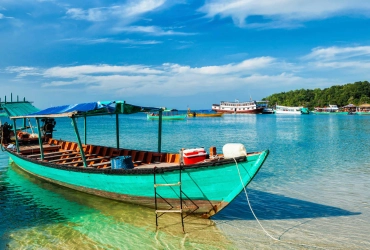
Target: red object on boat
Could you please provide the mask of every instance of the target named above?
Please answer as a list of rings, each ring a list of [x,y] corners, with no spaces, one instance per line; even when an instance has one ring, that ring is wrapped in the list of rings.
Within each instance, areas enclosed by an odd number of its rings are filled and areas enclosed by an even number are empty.
[[[197,163],[205,160],[207,154],[204,148],[197,148],[193,149],[187,149],[183,151],[183,155],[184,165],[189,165]]]

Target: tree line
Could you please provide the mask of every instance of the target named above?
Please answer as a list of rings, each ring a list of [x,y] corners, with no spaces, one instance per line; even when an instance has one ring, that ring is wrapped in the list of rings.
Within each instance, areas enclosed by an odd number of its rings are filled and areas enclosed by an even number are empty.
[[[261,100],[269,101],[270,105],[296,106],[302,106],[307,107],[311,109],[315,107],[322,107],[327,106],[330,104],[335,104],[339,107],[344,106],[349,104],[353,104],[357,106],[366,103],[370,103],[370,83],[367,81],[359,81],[359,82],[344,84],[346,85],[334,85],[329,88],[321,89],[317,88],[312,90],[313,89],[303,89],[286,92],[277,93],[264,98]]]

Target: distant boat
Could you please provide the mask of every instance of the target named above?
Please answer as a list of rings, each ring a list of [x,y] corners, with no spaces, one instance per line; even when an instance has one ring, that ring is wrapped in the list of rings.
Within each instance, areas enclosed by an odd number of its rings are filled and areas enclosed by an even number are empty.
[[[301,106],[299,107],[292,107],[286,106],[276,105],[275,110],[275,114],[292,114],[296,115],[309,114],[309,110],[308,109]]]
[[[273,114],[276,112],[272,109],[274,108],[269,107],[268,103],[270,102],[268,101],[256,101],[257,105],[257,107],[261,107],[263,108],[262,113],[263,114]]]
[[[223,115],[223,113],[215,113],[214,111],[210,110],[195,110],[191,111],[189,107],[188,112],[188,114],[187,112],[188,117],[222,117]]]
[[[219,212],[236,198],[253,179],[263,164],[269,154],[268,150],[247,153],[245,147],[238,143],[231,143],[223,145],[222,154],[217,154],[215,147],[211,147],[208,155],[204,148],[187,149],[172,153],[161,152],[161,119],[158,123],[158,152],[120,148],[119,133],[119,115],[126,115],[140,112],[163,111],[156,108],[144,107],[127,104],[122,100],[112,102],[95,102],[53,107],[26,115],[20,114],[16,106],[14,110],[8,105],[4,108],[10,111],[16,111],[15,116],[9,116],[13,123],[13,127],[2,133],[2,149],[7,152],[10,158],[17,167],[43,180],[83,192],[103,197],[150,207],[156,209],[156,214],[165,212],[192,213],[200,215],[207,218]],[[116,132],[116,144],[109,147],[105,146],[88,144],[86,140],[86,133],[82,143],[76,120],[83,119],[86,126],[88,117],[104,115],[115,116]],[[11,139],[11,134],[17,131],[17,122],[29,118],[36,119],[39,135],[37,144],[23,143],[23,139],[16,136]],[[67,141],[53,138],[54,119],[63,117],[71,119],[77,142]],[[85,125],[85,134],[88,130]],[[164,116],[159,115],[159,120]]]
[[[222,100],[220,104],[213,104],[212,106],[212,110],[218,112],[216,113],[236,114],[260,114],[262,113],[264,108],[262,107],[257,106],[257,102],[255,101],[240,102],[237,100],[234,102],[227,102],[223,101]]]
[[[164,108],[162,112],[162,119],[165,120],[184,120],[187,116],[187,114],[179,114],[177,109],[166,109]],[[150,112],[152,113],[147,113],[147,119],[150,120],[159,120],[159,113],[157,112]]]
[[[329,115],[327,114],[336,115],[347,115],[350,113],[347,111],[340,111],[337,105],[329,104],[329,106],[327,107],[316,107],[312,113],[318,115]]]

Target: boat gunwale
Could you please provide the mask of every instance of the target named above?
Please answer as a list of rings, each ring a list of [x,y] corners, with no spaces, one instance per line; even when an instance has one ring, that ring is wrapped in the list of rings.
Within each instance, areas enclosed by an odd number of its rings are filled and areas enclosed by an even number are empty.
[[[239,163],[247,161],[247,156],[236,157],[234,162],[234,158],[218,160],[195,164],[189,165],[182,165],[162,167],[146,168],[139,168],[141,167],[130,169],[118,169],[104,168],[80,167],[56,164],[48,162],[37,160],[32,159],[22,155],[17,154],[17,153],[5,148],[6,152],[7,152],[17,157],[29,162],[47,167],[68,171],[87,173],[105,174],[112,175],[122,175],[145,174],[153,174],[154,172],[159,173],[171,172],[179,170],[186,170],[211,167],[222,166],[237,162]],[[265,151],[259,152],[254,152],[260,154]]]

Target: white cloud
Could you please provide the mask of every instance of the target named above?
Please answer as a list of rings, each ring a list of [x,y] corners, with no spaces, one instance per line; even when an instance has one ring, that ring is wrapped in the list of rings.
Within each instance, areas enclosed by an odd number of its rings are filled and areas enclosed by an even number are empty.
[[[33,87],[38,86],[38,90],[44,93],[70,93],[72,89],[85,93],[85,97],[107,97],[112,98],[133,97],[148,101],[152,99],[146,97],[165,98],[199,96],[205,96],[210,100],[214,96],[219,96],[223,93],[237,93],[243,96],[258,93],[261,98],[277,92],[303,88],[321,88],[350,81],[348,79],[358,80],[358,75],[365,77],[369,74],[370,63],[365,64],[361,61],[357,65],[349,61],[328,61],[307,59],[299,65],[283,61],[273,57],[266,56],[246,59],[242,61],[221,65],[206,65],[202,67],[195,67],[173,63],[165,63],[156,66],[148,65],[111,65],[107,64],[93,65],[61,66],[43,69],[31,67],[8,67],[6,72],[17,75],[13,80],[18,82],[29,83]],[[353,72],[354,67],[362,72]],[[340,72],[334,68],[342,67]],[[335,71],[331,75],[327,73]]]
[[[41,73],[40,69],[33,67],[21,66],[17,66],[19,67],[7,67],[6,70],[7,72],[17,74],[17,77],[24,77],[29,76],[40,75]]]
[[[338,47],[334,46],[325,48],[321,47],[312,49],[312,52],[301,58],[308,63],[307,65],[321,71],[325,70],[336,69],[340,69],[345,70],[346,74],[354,74],[369,77],[370,63],[370,46]]]
[[[234,63],[225,65],[217,66],[206,66],[198,68],[192,68],[188,66],[183,66],[176,64],[164,64],[164,66],[171,68],[172,72],[179,73],[189,73],[207,75],[219,75],[235,73],[250,73],[255,70],[258,69],[266,68],[274,62],[275,62],[275,59],[271,57],[261,57],[255,58],[245,60],[240,63]]]
[[[369,46],[355,46],[353,47],[339,47],[315,48],[297,64],[283,61],[269,56],[250,58],[237,62],[220,65],[207,65],[200,67],[171,63],[165,63],[156,66],[148,65],[111,65],[107,64],[91,65],[63,66],[53,67],[44,69],[31,67],[10,67],[6,69],[8,73],[15,74],[18,81],[33,79],[37,76],[37,82],[44,83],[40,86],[42,91],[69,91],[73,89],[78,89],[89,96],[96,94],[115,97],[125,96],[138,97],[149,96],[164,97],[205,95],[209,97],[213,95],[228,92],[243,93],[247,90],[251,92],[266,92],[263,96],[282,91],[303,88],[318,88],[327,87],[331,85],[360,80],[370,77],[370,62],[369,58],[370,50]]]
[[[120,32],[139,33],[144,33],[156,36],[176,35],[184,35],[182,36],[191,35],[195,35],[195,33],[190,33],[173,31],[172,29],[164,30],[163,28],[156,26],[130,26],[126,27],[117,27],[112,30],[115,32]]]
[[[242,27],[250,25],[246,22],[246,18],[252,16],[261,16],[266,20],[262,22],[253,23],[251,27],[272,27],[272,28],[296,26],[298,22],[309,20],[322,19],[334,16],[343,15],[349,15],[356,14],[369,15],[370,11],[370,2],[361,0],[313,0],[309,1],[305,0],[261,0],[257,1],[253,0],[231,0],[227,1],[221,0],[210,0],[198,10],[206,14],[207,17],[212,18],[219,16],[222,18],[231,17],[236,25]]]
[[[165,2],[165,0],[141,0],[139,1],[129,1],[128,3],[121,5],[116,5],[108,7],[95,8],[91,8],[86,10],[79,8],[71,8],[67,10],[66,15],[70,18],[80,20],[84,20],[92,22],[99,22],[104,21],[110,19],[115,19],[124,20],[129,23],[135,20],[143,14],[157,9],[162,6]]]
[[[63,39],[59,41],[64,42],[76,43],[85,44],[101,44],[105,43],[118,44],[122,44],[141,45],[150,45],[162,43],[162,41],[150,40],[139,40],[127,39],[119,40],[108,38],[86,39],[88,38],[71,38],[69,39]]]
[[[311,53],[303,57],[303,59],[308,60],[314,59],[315,60],[323,60],[327,61],[332,60],[341,60],[356,57],[366,56],[370,56],[370,46],[366,46],[344,47],[338,47],[334,46],[332,47],[324,48],[318,47],[320,48],[314,48]]]
[[[281,73],[284,64],[271,57],[259,57],[245,60],[241,62],[222,65],[216,65],[200,67],[193,67],[185,65],[166,63],[160,66],[136,65],[119,66],[113,65],[84,65],[64,67],[54,67],[46,69],[37,69],[44,82],[42,87],[50,89],[64,87],[72,88],[72,86],[77,87],[81,90],[99,93],[125,93],[125,95],[139,95],[176,96],[192,95],[198,93],[210,93],[220,91],[243,88],[249,86],[257,88],[261,81],[270,81],[274,84],[287,85],[302,79],[289,73]],[[16,74],[21,77],[26,77],[28,72],[37,70],[31,68],[21,67],[15,68],[8,68],[8,72]],[[270,72],[272,67],[276,71],[267,75],[266,70]]]
[[[49,77],[58,78],[77,78],[88,75],[93,75],[93,77],[98,77],[100,73],[100,75],[119,74],[158,74],[163,72],[147,66],[138,65],[122,66],[116,66],[101,64],[103,65],[85,65],[69,67],[55,67],[44,70],[43,76],[47,78]]]

